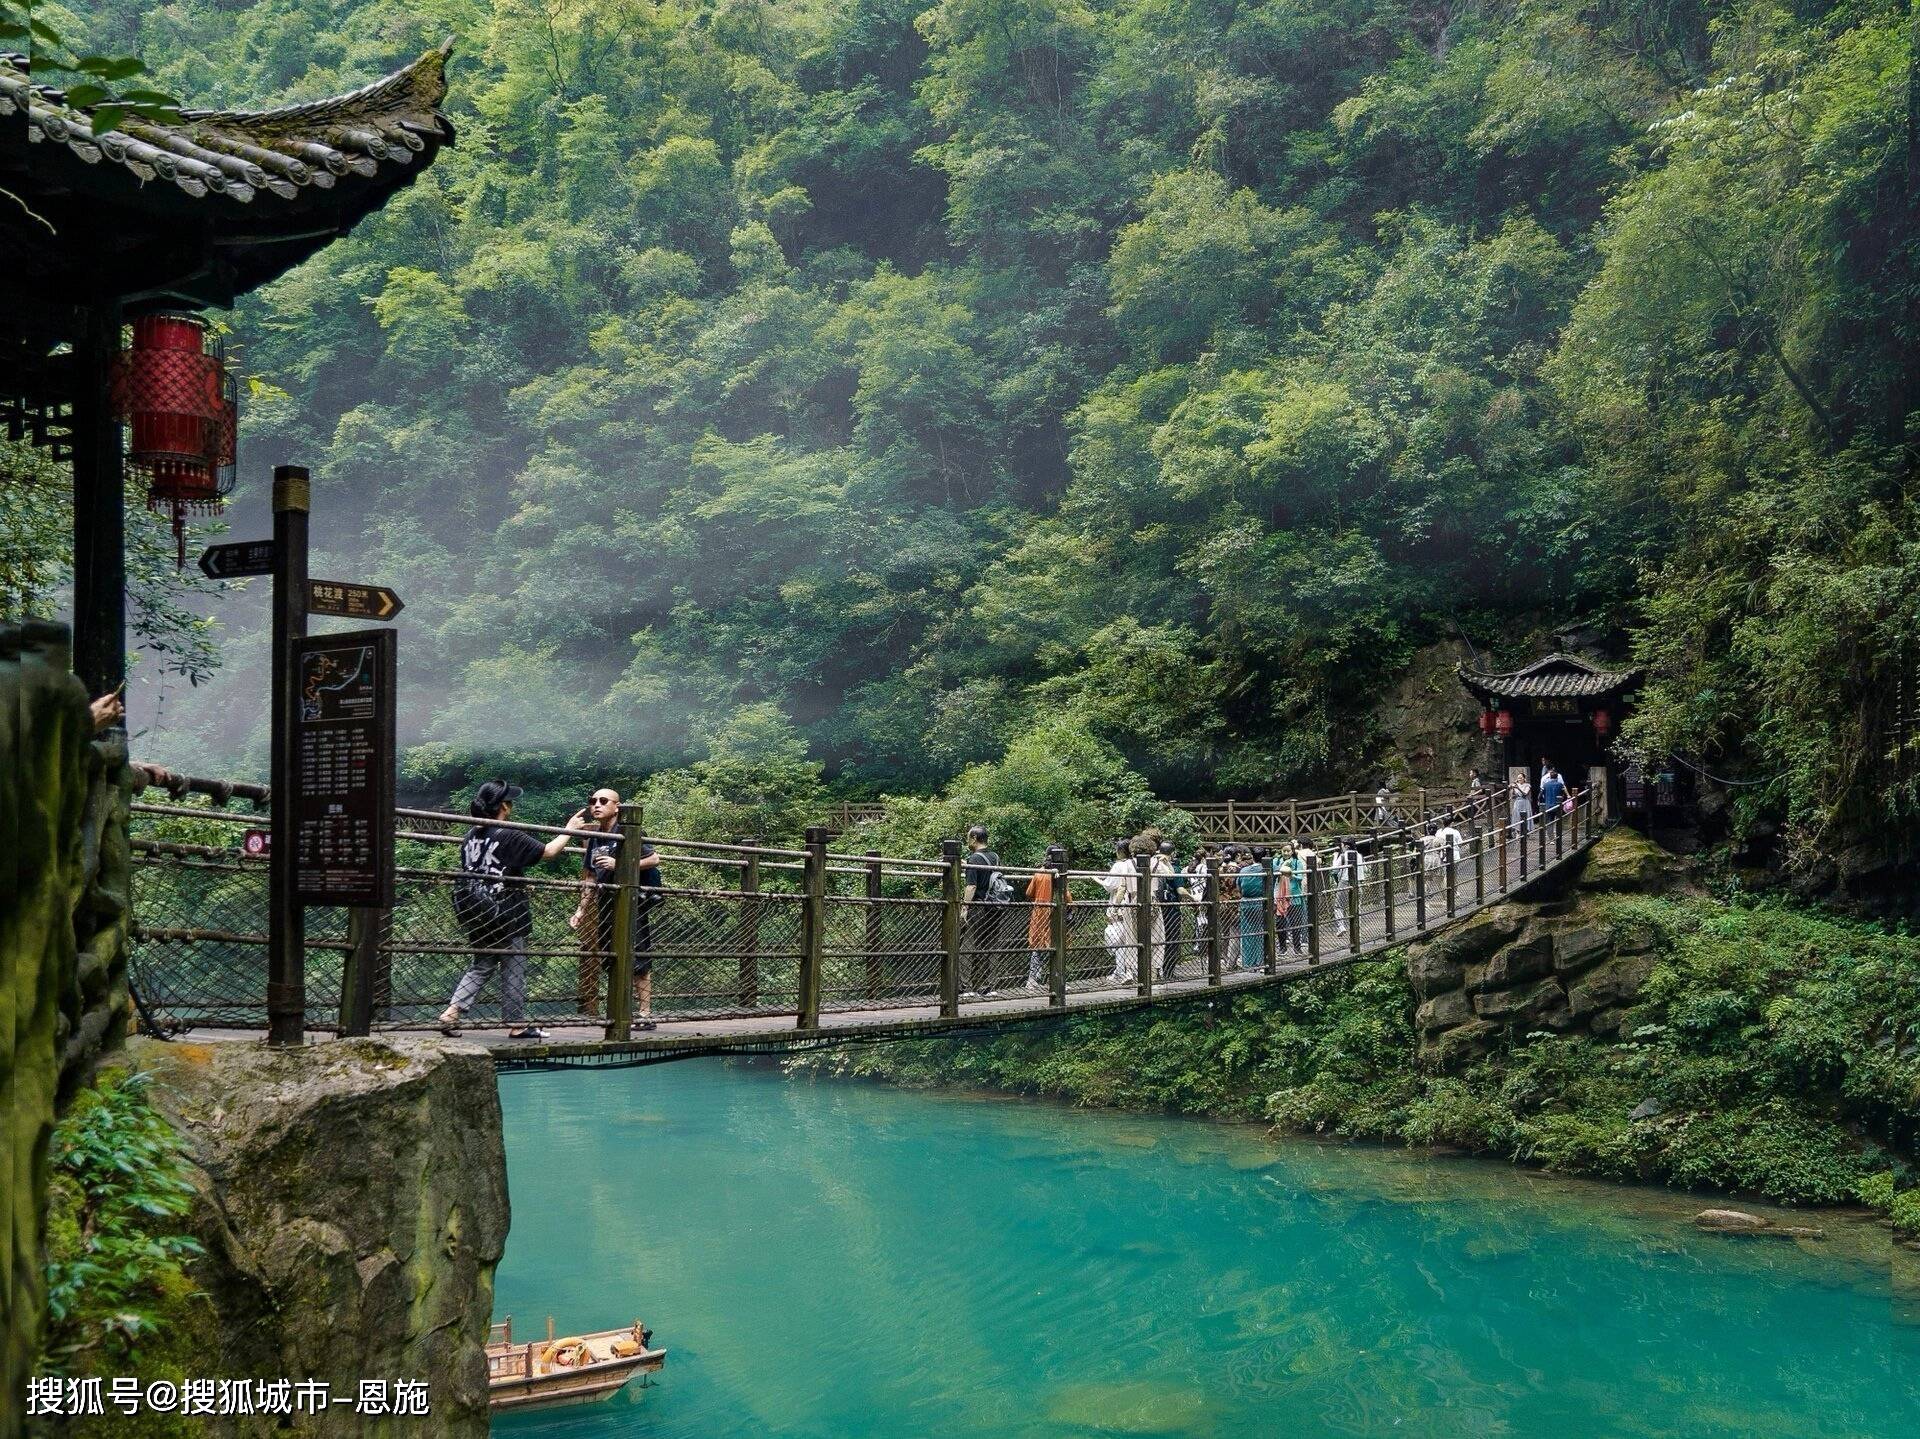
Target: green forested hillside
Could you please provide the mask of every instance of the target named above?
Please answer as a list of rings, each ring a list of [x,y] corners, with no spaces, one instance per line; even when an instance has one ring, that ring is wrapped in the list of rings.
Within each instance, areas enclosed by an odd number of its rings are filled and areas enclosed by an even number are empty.
[[[1747,806],[1788,816],[1803,855],[1895,830],[1912,793],[1902,710],[1920,594],[1912,504],[1920,164],[1907,15],[1893,4],[1363,0],[697,0],[680,6],[632,0],[103,0],[75,19],[193,103],[264,104],[352,87],[452,34],[458,145],[383,214],[247,304],[234,321],[258,390],[245,424],[253,464],[304,457],[357,532],[361,568],[406,590],[419,768],[453,774],[477,751],[591,749],[643,768],[700,755],[705,732],[742,704],[773,703],[847,781],[896,789],[936,785],[1062,709],[1111,741],[1163,792],[1301,790],[1354,773],[1372,740],[1355,716],[1417,643],[1461,629],[1484,650],[1553,624],[1590,624],[1650,665],[1656,681],[1633,738],[1748,780]],[[259,717],[228,700],[172,712],[170,744],[233,754]]]

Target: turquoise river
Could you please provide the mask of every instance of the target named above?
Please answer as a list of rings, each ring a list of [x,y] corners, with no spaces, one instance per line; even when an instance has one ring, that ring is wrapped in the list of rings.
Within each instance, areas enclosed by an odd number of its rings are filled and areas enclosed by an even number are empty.
[[[528,1338],[554,1313],[563,1332],[647,1320],[670,1355],[663,1374],[602,1404],[503,1418],[496,1434],[672,1439],[1154,1435],[1227,1436],[1781,1436],[1859,1439],[1920,1434],[1920,1303],[1875,1230],[1830,1221],[1827,1241],[1743,1240],[1697,1233],[1686,1222],[1700,1200],[1542,1177],[1492,1164],[1266,1138],[1256,1130],[784,1077],[776,1071],[700,1060],[632,1071],[503,1077],[513,1221],[494,1306]]]

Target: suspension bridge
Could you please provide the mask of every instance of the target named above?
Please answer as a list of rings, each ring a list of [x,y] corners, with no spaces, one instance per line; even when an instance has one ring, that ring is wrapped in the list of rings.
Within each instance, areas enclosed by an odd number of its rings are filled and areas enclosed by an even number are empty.
[[[1234,869],[1217,858],[1182,884],[1146,855],[1102,869],[1073,868],[1058,850],[1043,867],[999,865],[1014,894],[1010,902],[967,901],[964,852],[949,840],[938,857],[904,858],[831,849],[827,825],[811,829],[800,849],[646,836],[631,806],[619,831],[625,855],[657,854],[654,885],[623,863],[617,884],[584,886],[579,845],[513,885],[527,897],[524,1017],[501,1014],[498,970],[460,1029],[489,1048],[502,1071],[636,1065],[706,1055],[785,1053],[850,1043],[957,1035],[1074,1016],[1204,1000],[1356,963],[1455,923],[1574,861],[1604,829],[1604,798],[1588,793],[1569,809],[1517,820],[1503,796],[1444,796],[1388,826],[1356,834],[1355,817],[1373,818],[1374,797],[1353,795],[1271,807],[1303,854],[1294,873],[1270,853]],[[139,797],[132,807],[135,872],[132,977],[150,1023],[166,1031],[259,1032],[266,1028],[266,791],[258,786],[188,779],[162,801]],[[432,1029],[475,955],[506,959],[519,948],[463,932],[452,906],[459,840],[473,820],[430,810],[396,811],[397,891],[390,910],[310,909],[303,978],[307,1030],[320,1035]],[[507,1030],[529,1022],[547,1031],[545,1039],[513,1039]],[[564,831],[514,823],[543,841]],[[611,923],[592,908],[611,901]]]

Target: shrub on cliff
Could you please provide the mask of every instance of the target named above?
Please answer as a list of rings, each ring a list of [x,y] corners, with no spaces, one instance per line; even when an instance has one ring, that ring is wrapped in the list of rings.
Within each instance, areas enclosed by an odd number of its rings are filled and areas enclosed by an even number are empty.
[[[203,1250],[180,1224],[193,1199],[181,1143],[170,1123],[149,1104],[146,1075],[110,1069],[95,1087],[81,1092],[53,1132],[50,1156],[48,1263],[49,1324],[42,1373],[106,1377],[138,1373],[145,1381],[178,1379],[213,1321],[184,1264]],[[192,1422],[171,1414],[147,1413],[133,1419],[111,1410],[108,1416],[72,1424],[66,1433],[183,1434],[199,1432]]]

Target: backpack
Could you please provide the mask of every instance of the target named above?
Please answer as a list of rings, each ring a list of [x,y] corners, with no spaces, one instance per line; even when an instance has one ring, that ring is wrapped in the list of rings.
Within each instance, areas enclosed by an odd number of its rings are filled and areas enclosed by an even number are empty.
[[[977,858],[990,866],[990,872],[982,893],[976,896],[976,901],[997,904],[1012,903],[1013,892],[1010,884],[998,867],[998,854],[990,850],[978,851]]]
[[[490,934],[502,926],[506,917],[506,889],[501,868],[492,859],[492,846],[487,842],[492,832],[488,827],[475,826],[462,844],[461,869],[452,888],[451,900],[456,920],[469,936]]]

